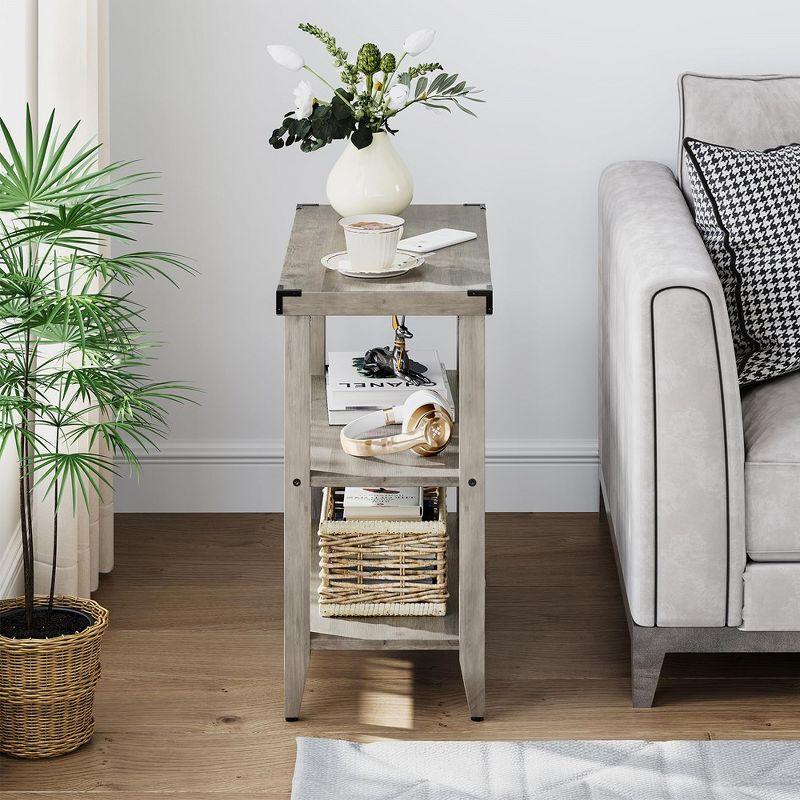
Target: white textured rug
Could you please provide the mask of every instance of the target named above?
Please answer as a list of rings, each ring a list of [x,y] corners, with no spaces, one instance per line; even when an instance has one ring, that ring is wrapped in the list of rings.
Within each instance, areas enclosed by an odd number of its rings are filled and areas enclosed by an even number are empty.
[[[340,740],[299,738],[291,800],[522,800],[790,800],[800,799],[800,741],[672,741],[416,742],[396,741],[361,744]]]

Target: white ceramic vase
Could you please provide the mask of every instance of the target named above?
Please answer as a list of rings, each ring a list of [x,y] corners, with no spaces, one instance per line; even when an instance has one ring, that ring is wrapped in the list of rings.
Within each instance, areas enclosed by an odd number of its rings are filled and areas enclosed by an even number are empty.
[[[326,189],[330,204],[342,217],[358,214],[382,214],[399,215],[410,205],[413,195],[413,183],[410,173],[393,146],[388,135],[384,131],[373,135],[372,144],[360,150],[348,141],[344,151],[333,167],[328,177]]]

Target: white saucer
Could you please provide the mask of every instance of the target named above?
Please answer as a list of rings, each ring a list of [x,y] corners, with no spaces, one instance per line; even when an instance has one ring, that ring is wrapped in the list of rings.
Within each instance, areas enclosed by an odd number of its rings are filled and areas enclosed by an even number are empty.
[[[346,251],[325,255],[320,262],[327,268],[338,272],[343,275],[348,277],[370,279],[383,279],[401,276],[424,263],[425,259],[423,255],[402,252],[398,251],[395,256],[392,266],[389,270],[377,271],[357,271],[351,269]]]

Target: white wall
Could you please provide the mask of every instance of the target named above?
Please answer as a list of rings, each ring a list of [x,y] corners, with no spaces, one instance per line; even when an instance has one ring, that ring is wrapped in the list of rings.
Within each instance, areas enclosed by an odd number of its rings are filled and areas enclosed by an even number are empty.
[[[282,321],[274,316],[273,297],[296,201],[324,202],[324,179],[342,144],[308,155],[295,148],[274,152],[265,140],[288,108],[297,76],[275,67],[265,52],[267,42],[297,45],[311,63],[331,74],[323,47],[295,29],[305,19],[330,29],[348,49],[368,39],[395,51],[408,31],[427,25],[440,31],[434,47],[427,54],[486,90],[479,120],[416,109],[398,118],[397,147],[415,175],[417,202],[487,202],[496,314],[488,320],[488,505],[492,509],[589,510],[596,504],[596,184],[603,166],[627,158],[675,162],[677,122],[676,77],[683,69],[731,73],[800,72],[800,10],[791,2],[573,2],[553,3],[408,0],[370,10],[361,0],[278,3],[254,0],[113,0],[111,16],[113,158],[142,158],[144,168],[163,170],[164,216],[142,236],[143,244],[193,255],[202,275],[182,281],[183,290],[143,285],[140,294],[164,343],[157,374],[189,380],[203,388],[202,405],[174,412],[171,437],[160,456],[147,461],[142,485],[119,481],[118,510],[253,510],[281,508]],[[371,347],[387,337],[385,319],[366,327],[339,320],[332,327],[333,346]],[[411,319],[420,346],[434,343],[452,360],[452,324]]]

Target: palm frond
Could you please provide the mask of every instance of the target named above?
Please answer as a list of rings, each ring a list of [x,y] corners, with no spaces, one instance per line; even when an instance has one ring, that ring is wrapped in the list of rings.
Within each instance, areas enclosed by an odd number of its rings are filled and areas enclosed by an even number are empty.
[[[88,509],[90,503],[89,489],[100,495],[102,485],[113,488],[112,477],[117,473],[112,459],[90,452],[46,452],[37,454],[34,486],[44,485],[46,493],[52,492],[58,481],[59,491],[55,499],[56,509],[60,507],[63,498],[69,488],[73,507],[78,499],[82,498]]]
[[[141,251],[106,257],[99,255],[82,255],[78,257],[79,264],[84,268],[87,281],[99,276],[106,282],[119,281],[132,286],[137,277],[142,276],[150,278],[162,277],[177,287],[177,283],[171,272],[175,270],[189,274],[196,274],[197,270],[187,263],[185,259],[173,253],[156,251]]]
[[[82,198],[112,195],[129,184],[156,177],[154,173],[144,172],[129,174],[121,173],[133,162],[115,162],[102,168],[97,166],[97,155],[101,145],[89,143],[77,149],[71,157],[66,156],[80,123],[75,124],[60,140],[54,130],[55,111],[52,112],[41,135],[34,131],[29,108],[26,108],[25,141],[25,156],[20,152],[6,123],[0,118],[0,128],[7,152],[0,152],[0,211],[14,211],[28,207],[54,207],[73,204]]]

